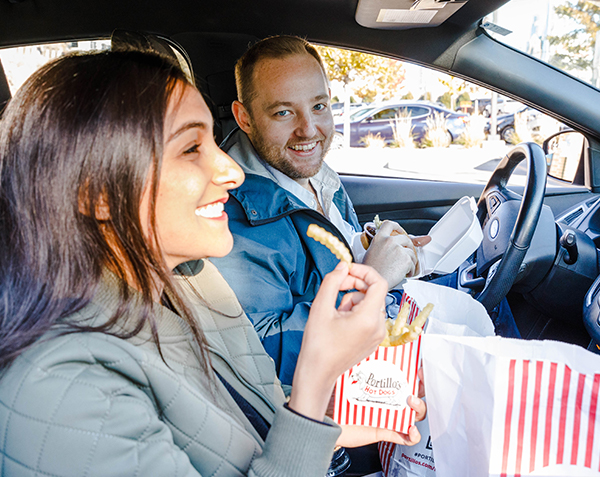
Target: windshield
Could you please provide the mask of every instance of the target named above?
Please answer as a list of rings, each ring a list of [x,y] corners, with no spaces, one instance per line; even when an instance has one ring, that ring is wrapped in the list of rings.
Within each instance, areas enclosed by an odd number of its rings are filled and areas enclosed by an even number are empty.
[[[600,42],[596,42],[600,29],[600,0],[512,0],[487,18],[485,22],[490,22],[499,27],[490,26],[486,30],[497,40],[565,71],[572,75],[597,87],[600,87]]]

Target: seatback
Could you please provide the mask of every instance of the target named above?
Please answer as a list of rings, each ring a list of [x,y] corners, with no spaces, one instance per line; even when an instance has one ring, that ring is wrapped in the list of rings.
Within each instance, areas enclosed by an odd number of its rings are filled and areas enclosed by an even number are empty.
[[[0,60],[0,118],[2,115],[2,113],[6,105],[11,98],[11,94],[9,86],[4,70]]]
[[[189,57],[194,69],[197,85],[204,94],[211,109],[215,120],[215,137],[218,144],[237,126],[231,110],[232,103],[237,97],[234,70],[237,59],[258,39],[250,35],[221,33],[184,33],[172,36],[172,39],[184,49]]]
[[[111,37],[111,46],[112,50],[123,49],[131,49],[155,51],[176,58],[203,94],[212,112],[214,119],[214,135],[218,144],[237,126],[231,108],[232,102],[237,98],[234,69],[237,60],[257,38],[248,35],[221,33],[184,33],[175,35],[170,39],[147,33],[122,30],[115,30]]]

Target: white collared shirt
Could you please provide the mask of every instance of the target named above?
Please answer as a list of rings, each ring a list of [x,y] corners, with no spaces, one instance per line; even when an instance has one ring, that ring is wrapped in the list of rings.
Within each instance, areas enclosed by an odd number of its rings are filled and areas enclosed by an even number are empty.
[[[333,202],[333,197],[335,193],[340,186],[340,181],[337,174],[328,174],[327,168],[322,168],[317,174],[309,179],[310,182],[317,194],[324,214],[342,234],[352,249],[353,254],[357,262],[361,263],[366,252],[360,241],[361,232],[356,232],[352,226],[344,220],[340,212]],[[264,162],[265,167],[272,175],[275,181],[283,188],[298,198],[313,210],[318,211],[318,205],[314,195],[300,184],[283,173]]]

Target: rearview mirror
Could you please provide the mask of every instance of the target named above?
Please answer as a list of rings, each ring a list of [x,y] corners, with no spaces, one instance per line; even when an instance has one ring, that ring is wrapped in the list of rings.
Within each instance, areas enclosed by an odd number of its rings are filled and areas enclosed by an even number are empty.
[[[572,130],[564,130],[550,136],[543,142],[543,149],[546,155],[548,168],[548,175],[563,180],[570,182],[574,180],[580,160],[582,156],[585,138],[582,134]]]

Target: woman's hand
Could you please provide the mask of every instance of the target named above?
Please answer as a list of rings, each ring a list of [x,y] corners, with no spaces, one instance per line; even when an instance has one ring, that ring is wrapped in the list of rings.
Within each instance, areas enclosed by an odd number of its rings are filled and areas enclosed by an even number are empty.
[[[355,447],[367,445],[377,442],[383,441],[396,443],[402,445],[413,445],[419,442],[421,438],[419,431],[414,425],[410,428],[408,434],[404,434],[389,430],[366,426],[342,425],[342,432],[336,444],[345,447]],[[422,384],[422,368],[419,368],[419,377],[420,380],[418,394],[419,398],[413,396],[409,396],[407,403],[416,413],[415,418],[416,422],[423,420],[426,416],[427,410],[425,401],[420,398],[424,397],[424,388]],[[335,400],[335,392],[333,392],[328,405],[326,415],[333,419]]]
[[[337,377],[373,352],[385,336],[385,298],[388,284],[373,268],[359,264],[353,264],[350,270],[345,263],[340,263],[335,270],[325,277],[312,305],[297,363],[289,406],[297,412],[317,420],[322,420]],[[339,291],[343,290],[356,290],[345,294],[339,307],[335,307]]]
[[[412,445],[416,444],[420,441],[421,436],[418,430],[415,426],[411,426],[407,434],[396,432],[391,430],[364,426],[342,425],[342,432],[336,444],[345,447],[355,447],[362,446],[382,441],[390,442],[402,445]],[[407,402],[411,408],[416,411],[416,422],[424,419],[426,412],[426,405],[424,401],[414,396],[409,396]]]

